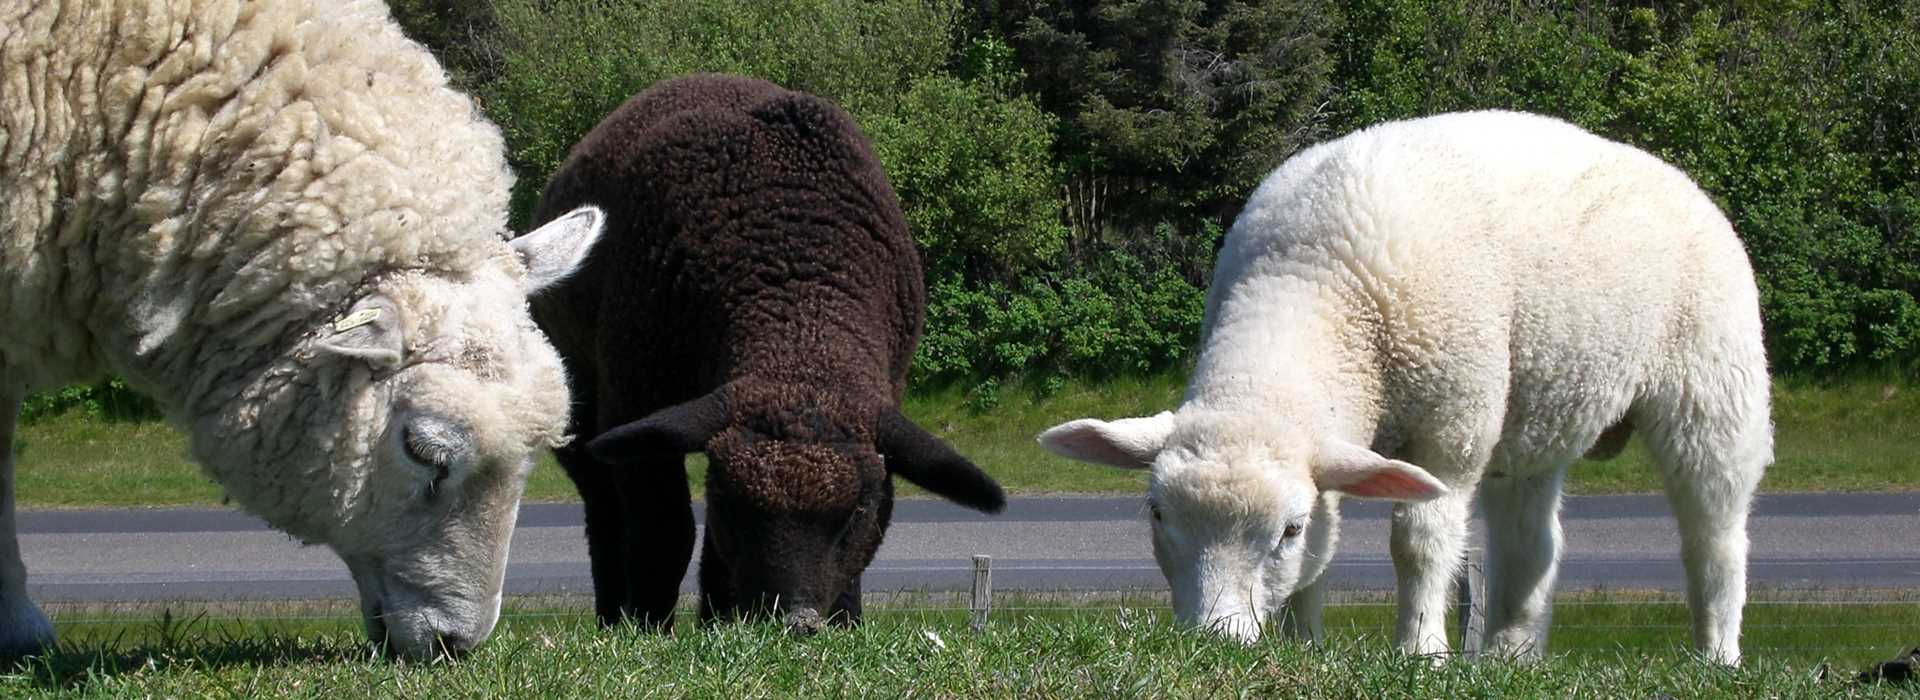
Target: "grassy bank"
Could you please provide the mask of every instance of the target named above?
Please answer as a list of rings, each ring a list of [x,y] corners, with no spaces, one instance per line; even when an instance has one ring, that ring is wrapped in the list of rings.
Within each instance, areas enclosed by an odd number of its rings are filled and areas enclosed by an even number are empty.
[[[67,643],[53,656],[19,663],[0,676],[0,694],[9,697],[624,697],[650,695],[682,697],[1234,697],[1827,697],[1850,691],[1866,697],[1903,696],[1896,687],[1852,685],[1855,672],[1912,644],[1911,630],[1920,628],[1920,609],[1911,604],[1750,606],[1745,666],[1727,670],[1694,661],[1685,651],[1685,611],[1673,603],[1606,605],[1589,599],[1561,605],[1555,617],[1552,659],[1527,666],[1483,660],[1433,665],[1386,651],[1390,625],[1383,605],[1346,605],[1329,609],[1329,644],[1313,649],[1273,640],[1245,647],[1167,625],[1164,608],[1021,608],[999,612],[985,634],[967,630],[964,611],[877,609],[864,626],[799,640],[760,624],[700,630],[686,624],[673,636],[597,630],[582,610],[511,610],[493,639],[473,656],[455,664],[396,664],[380,660],[362,643],[354,619],[337,615],[290,619],[130,616],[60,624]]]
[[[984,466],[1015,494],[1060,493],[1136,493],[1144,481],[1141,473],[1085,465],[1050,456],[1033,445],[1032,435],[1060,421],[1087,416],[1114,417],[1149,414],[1178,405],[1182,384],[1179,376],[1166,375],[1068,386],[1047,396],[1018,389],[1004,389],[991,409],[956,389],[915,393],[904,406],[907,413]],[[1775,387],[1776,461],[1761,488],[1771,491],[1864,491],[1920,489],[1920,390],[1908,383],[1859,379],[1834,383],[1777,382]],[[112,422],[70,413],[23,426],[14,446],[19,449],[18,498],[27,507],[207,504],[220,502],[220,491],[187,460],[184,438],[163,424],[144,422]],[[1577,493],[1656,492],[1659,484],[1638,442],[1615,461],[1579,463],[1570,474],[1570,491]],[[572,500],[576,495],[562,472],[547,457],[529,482],[528,498],[540,501]],[[697,488],[703,476],[696,458],[689,474]]]

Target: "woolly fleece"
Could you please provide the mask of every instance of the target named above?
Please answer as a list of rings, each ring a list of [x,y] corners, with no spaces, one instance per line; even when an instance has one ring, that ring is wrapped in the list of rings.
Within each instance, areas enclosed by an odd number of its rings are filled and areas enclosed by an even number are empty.
[[[877,550],[891,511],[893,473],[975,508],[997,511],[1004,499],[997,485],[946,446],[900,417],[897,410],[923,319],[923,273],[896,198],[867,142],[846,113],[824,100],[742,77],[702,75],[661,82],[625,103],[582,140],[547,186],[540,218],[589,202],[607,207],[608,237],[579,274],[535,300],[535,314],[566,358],[579,404],[573,431],[596,439],[590,453],[569,447],[558,454],[585,499],[598,612],[609,623],[632,616],[657,625],[667,622],[695,539],[683,468],[684,452],[708,453],[708,525],[700,571],[703,617],[785,609],[798,627],[815,628],[820,617],[859,615],[859,576]]]
[[[1169,415],[1126,421],[1075,420],[1040,435],[1043,446],[1068,456],[1124,467],[1151,465],[1156,549],[1181,618],[1252,640],[1269,613],[1287,604],[1289,629],[1311,636],[1318,631],[1319,576],[1332,549],[1337,511],[1321,492],[1396,499],[1392,551],[1399,579],[1397,643],[1414,654],[1445,651],[1448,593],[1465,539],[1469,499],[1478,488],[1490,523],[1488,650],[1513,656],[1542,651],[1560,538],[1557,512],[1562,471],[1585,452],[1616,452],[1630,429],[1642,435],[1662,468],[1684,540],[1697,645],[1713,658],[1735,662],[1745,575],[1745,519],[1751,495],[1771,455],[1768,384],[1756,288],[1741,244],[1718,209],[1682,172],[1637,149],[1602,139],[1556,119],[1506,112],[1473,112],[1380,125],[1304,151],[1283,164],[1258,188],[1227,236],[1213,276],[1198,361],[1181,408]]]
[[[161,402],[172,420],[190,430],[193,454],[241,505],[305,541],[330,544],[356,569],[371,630],[417,655],[435,633],[451,648],[484,639],[496,612],[506,544],[531,450],[562,440],[568,401],[562,368],[526,313],[527,264],[542,257],[539,244],[509,246],[505,221],[510,180],[500,135],[446,79],[428,51],[403,37],[381,3],[364,0],[298,2],[57,0],[0,2],[0,378],[7,394],[115,373]],[[440,475],[402,454],[403,436],[429,425],[428,440],[449,450]],[[332,324],[357,311],[372,321],[346,330]],[[454,493],[423,505],[417,496]]]

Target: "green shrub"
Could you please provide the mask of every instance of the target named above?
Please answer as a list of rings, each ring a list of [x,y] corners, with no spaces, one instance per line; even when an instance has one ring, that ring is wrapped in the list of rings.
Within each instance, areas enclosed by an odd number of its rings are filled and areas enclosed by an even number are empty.
[[[158,404],[148,397],[133,390],[121,378],[113,377],[90,384],[75,384],[56,391],[32,394],[22,403],[20,418],[22,423],[31,424],[48,417],[77,412],[93,419],[116,421],[156,420],[162,416]]]
[[[833,99],[853,114],[875,145],[926,259],[932,303],[929,335],[915,373],[923,377],[957,378],[1162,365],[1183,354],[1161,337],[1186,337],[1190,332],[1145,326],[1180,320],[1166,309],[1122,307],[1157,299],[1141,286],[1160,282],[1137,263],[1115,262],[1109,271],[1064,277],[1053,273],[1068,238],[1058,202],[1060,174],[1050,154],[1057,120],[1020,93],[1019,74],[1007,45],[988,38],[960,41],[955,20],[958,3],[914,0],[862,3],[809,0],[760,3],[690,0],[645,4],[504,0],[495,8],[502,34],[504,72],[481,89],[487,113],[503,125],[522,179],[516,207],[523,215],[571,144],[626,98],[663,78],[701,70],[747,74]],[[1098,311],[1104,329],[1078,329],[1069,321],[1084,307]],[[1199,291],[1182,279],[1159,295],[1188,295],[1184,305],[1197,308]],[[1151,348],[1152,357],[1127,355],[1136,348]]]
[[[952,53],[956,0],[882,0],[854,3],[819,0],[740,2],[733,0],[666,0],[645,3],[602,0],[499,0],[495,7],[503,67],[499,75],[479,88],[484,109],[504,130],[521,181],[516,190],[516,210],[524,220],[549,175],[581,136],[625,100],[661,79],[698,72],[723,72],[753,76],[836,101],[865,122],[860,106],[884,107],[913,84],[914,79],[940,71]]]
[[[973,377],[993,378],[1020,375],[1039,380],[1066,375],[1098,378],[1120,373],[1141,374],[1177,364],[1186,357],[1197,338],[1204,305],[1204,292],[1171,268],[1149,266],[1122,252],[1114,252],[1078,272],[1031,276],[1013,284],[964,285],[954,280],[936,281],[929,290],[928,329],[916,355],[915,372],[923,378],[949,381]]]
[[[1182,230],[1196,230],[1205,222],[1226,225],[1261,178],[1287,155],[1319,138],[1319,117],[1332,64],[1325,45],[1339,30],[1335,4],[1319,0],[1118,0],[1103,2],[1067,2],[1060,0],[1003,0],[988,4],[981,21],[1013,45],[1029,86],[1044,107],[1062,118],[1057,153],[1073,186],[1065,202],[1079,234],[1095,241],[1106,237],[1151,238],[1156,225],[1169,221]],[[1152,260],[1195,272],[1190,281],[1202,282],[1207,264],[1184,260]],[[1092,244],[1076,250],[1088,259],[1103,254],[1104,245]],[[1165,252],[1212,253],[1175,248]]]
[[[1650,150],[1690,173],[1729,215],[1755,263],[1775,369],[1791,373],[1828,373],[1886,363],[1920,371],[1920,104],[1920,4],[1894,0],[1706,1],[1651,4],[1575,2],[1479,3],[1414,0],[993,0],[770,1],[696,0],[398,0],[395,11],[414,34],[441,51],[505,130],[521,180],[516,206],[522,215],[572,143],[618,103],[659,79],[698,70],[746,73],[837,100],[867,129],[898,190],[929,269],[929,326],[916,375],[973,381],[1022,373],[1041,380],[1176,365],[1194,334],[1185,309],[1197,309],[1221,228],[1270,168],[1308,144],[1375,123],[1451,110],[1500,107],[1548,113]]]
[[[905,208],[910,229],[924,252],[930,279],[1001,280],[1019,277],[1060,256],[1068,231],[1060,220],[1058,199],[1059,173],[1049,155],[1056,119],[1019,94],[1004,45],[985,41],[970,48],[967,63],[976,77],[935,74],[917,78],[904,94],[886,100],[891,106],[862,106],[863,123]]]
[[[394,17],[409,37],[427,46],[446,69],[455,85],[470,89],[497,76],[501,68],[498,41],[498,26],[492,0],[388,0],[388,5]]]

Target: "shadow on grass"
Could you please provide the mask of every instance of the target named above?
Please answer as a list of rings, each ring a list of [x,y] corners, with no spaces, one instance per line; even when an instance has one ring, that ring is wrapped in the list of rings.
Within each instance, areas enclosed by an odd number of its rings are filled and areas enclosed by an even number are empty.
[[[183,619],[167,613],[149,625],[59,643],[51,650],[28,656],[0,656],[0,669],[5,673],[30,679],[32,685],[49,690],[78,691],[122,675],[191,672],[211,673],[229,667],[259,667],[324,664],[385,663],[381,650],[357,634],[334,633],[311,636],[252,629],[244,625],[212,625],[204,614]]]

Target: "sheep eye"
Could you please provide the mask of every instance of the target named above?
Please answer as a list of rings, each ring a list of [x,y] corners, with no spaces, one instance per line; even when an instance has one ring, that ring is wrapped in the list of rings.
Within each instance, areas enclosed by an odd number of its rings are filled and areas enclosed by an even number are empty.
[[[867,507],[863,504],[855,507],[841,526],[839,531],[836,536],[836,541],[843,542],[848,538],[853,530],[855,525],[861,521],[865,515]]]
[[[1157,503],[1153,503],[1149,502],[1149,509],[1151,517],[1156,522],[1161,521],[1162,517],[1162,513],[1160,507]]]
[[[403,446],[408,458],[422,465],[434,468],[435,474],[428,487],[430,496],[449,475],[450,469],[447,451],[440,446],[424,438],[415,432],[413,426],[409,425],[404,429]]]
[[[1300,535],[1303,528],[1300,523],[1290,523],[1283,529],[1283,539],[1292,539]]]

